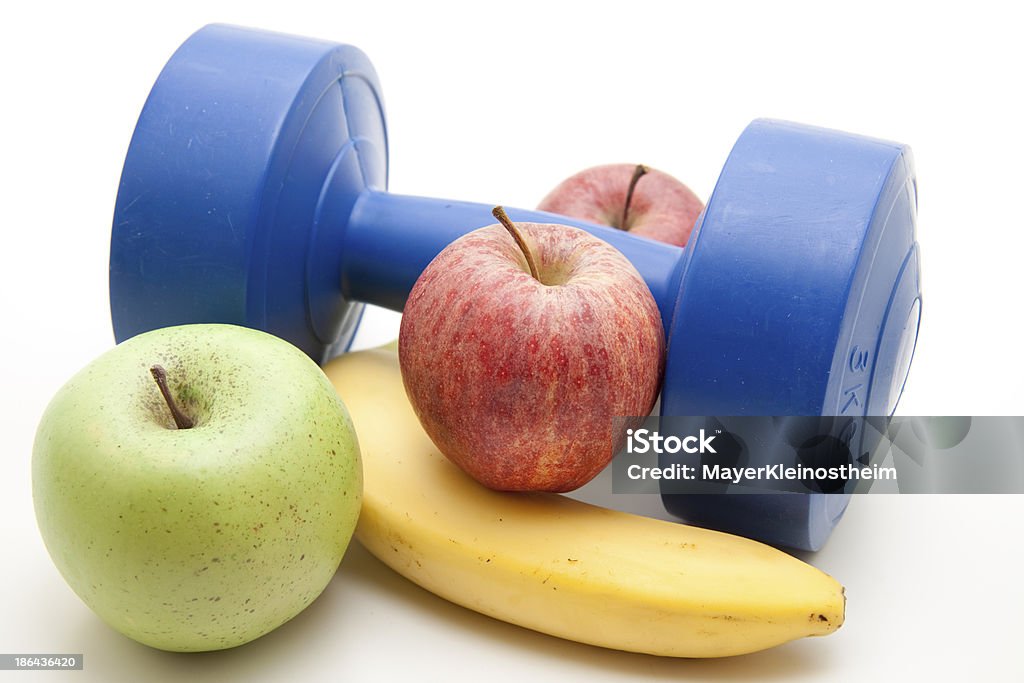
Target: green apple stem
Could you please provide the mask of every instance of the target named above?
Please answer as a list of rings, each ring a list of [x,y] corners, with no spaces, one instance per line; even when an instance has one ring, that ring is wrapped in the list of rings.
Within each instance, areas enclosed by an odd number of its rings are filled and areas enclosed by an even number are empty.
[[[492,215],[502,224],[511,235],[524,255],[528,264],[531,276],[535,279],[540,280],[537,267],[532,255],[527,246],[524,239],[518,229],[508,216],[501,206],[496,206],[492,211]]]
[[[159,365],[153,365],[150,370],[167,405],[173,417],[175,424],[178,429],[188,429],[194,427],[194,421],[180,409],[171,395],[167,382],[167,375],[165,369]]]
[[[620,228],[627,231],[629,228],[627,221],[630,206],[636,185],[642,176],[649,172],[649,168],[642,164],[638,164],[635,168],[628,187],[624,206]]]

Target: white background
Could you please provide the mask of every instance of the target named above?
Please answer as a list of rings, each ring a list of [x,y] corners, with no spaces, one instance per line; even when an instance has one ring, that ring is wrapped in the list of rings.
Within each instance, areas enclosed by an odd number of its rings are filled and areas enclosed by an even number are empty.
[[[735,137],[756,116],[778,117],[892,139],[913,145],[919,176],[924,308],[918,349],[900,414],[1024,414],[1024,372],[1020,315],[1024,143],[1019,24],[996,5],[959,4],[948,9],[857,2],[838,11],[814,4],[652,3],[481,3],[289,2],[227,4],[206,2],[8,5],[0,18],[2,245],[0,249],[0,423],[6,459],[0,486],[0,652],[85,653],[86,671],[62,675],[71,680],[578,680],[954,680],[1020,680],[1024,496],[874,496],[857,498],[824,551],[804,557],[847,585],[848,623],[836,634],[729,660],[689,661],[625,654],[557,640],[489,619],[437,599],[395,575],[355,544],[323,597],[294,621],[250,645],[226,652],[187,656],[156,652],[114,633],[87,610],[54,570],[36,530],[30,495],[30,454],[36,422],[50,397],[72,374],[113,344],[106,292],[109,228],[120,170],[136,118],[161,67],[181,41],[206,22],[223,21],[352,43],[367,51],[381,76],[389,118],[393,191],[532,207],[561,178],[591,164],[639,160],[677,175],[706,200]],[[385,342],[397,334],[396,314],[371,315],[359,343]],[[14,681],[47,674],[7,673]],[[657,513],[656,497],[640,503]]]

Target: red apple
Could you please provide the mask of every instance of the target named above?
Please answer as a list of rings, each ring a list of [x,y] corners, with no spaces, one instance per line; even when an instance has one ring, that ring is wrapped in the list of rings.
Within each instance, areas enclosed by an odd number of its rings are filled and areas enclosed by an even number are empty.
[[[704,207],[700,199],[684,184],[668,174],[642,165],[614,164],[589,168],[565,180],[543,199],[537,209],[625,230],[633,234],[680,246],[685,245],[697,219]]]
[[[562,225],[523,223],[513,225],[499,208],[494,213],[503,222],[473,231],[450,244],[427,267],[413,287],[404,308],[399,337],[399,357],[405,389],[425,431],[443,454],[482,484],[494,489],[525,491],[569,491],[583,485],[603,469],[623,443],[625,424],[613,429],[614,416],[647,416],[656,400],[663,371],[665,342],[658,308],[642,277],[617,249],[579,229]]]

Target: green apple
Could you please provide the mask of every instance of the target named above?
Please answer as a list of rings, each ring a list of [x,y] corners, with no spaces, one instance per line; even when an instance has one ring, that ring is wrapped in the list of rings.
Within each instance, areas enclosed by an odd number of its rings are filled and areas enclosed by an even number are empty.
[[[205,324],[164,328],[129,339],[92,362],[57,393],[41,418],[33,451],[33,494],[38,526],[51,557],[70,586],[104,621],[129,637],[156,648],[177,651],[202,651],[233,647],[255,639],[294,617],[321,593],[337,569],[356,525],[362,494],[362,471],[357,441],[347,412],[320,368],[294,346],[268,334],[236,326]],[[156,378],[165,373],[166,400]],[[179,429],[171,405],[185,422]]]

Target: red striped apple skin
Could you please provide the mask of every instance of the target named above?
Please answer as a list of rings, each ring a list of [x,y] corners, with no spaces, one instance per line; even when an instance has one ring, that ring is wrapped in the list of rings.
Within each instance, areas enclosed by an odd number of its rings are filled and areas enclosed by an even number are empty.
[[[569,177],[553,189],[538,205],[538,209],[628,231],[632,234],[684,247],[704,206],[702,201],[683,183],[667,173],[650,168],[637,181],[630,202],[626,225],[621,224],[629,185],[636,168],[635,164],[620,163],[593,167]]]
[[[642,277],[617,249],[581,230],[563,225],[519,223],[518,228],[536,262],[540,279],[532,277],[523,253],[502,225],[478,229],[453,242],[429,264],[411,291],[404,310],[398,343],[404,387],[423,427],[441,453],[482,484],[501,491],[570,491],[586,483],[605,467],[622,443],[623,433],[613,431],[613,416],[647,416],[659,393],[666,345],[658,308]]]

